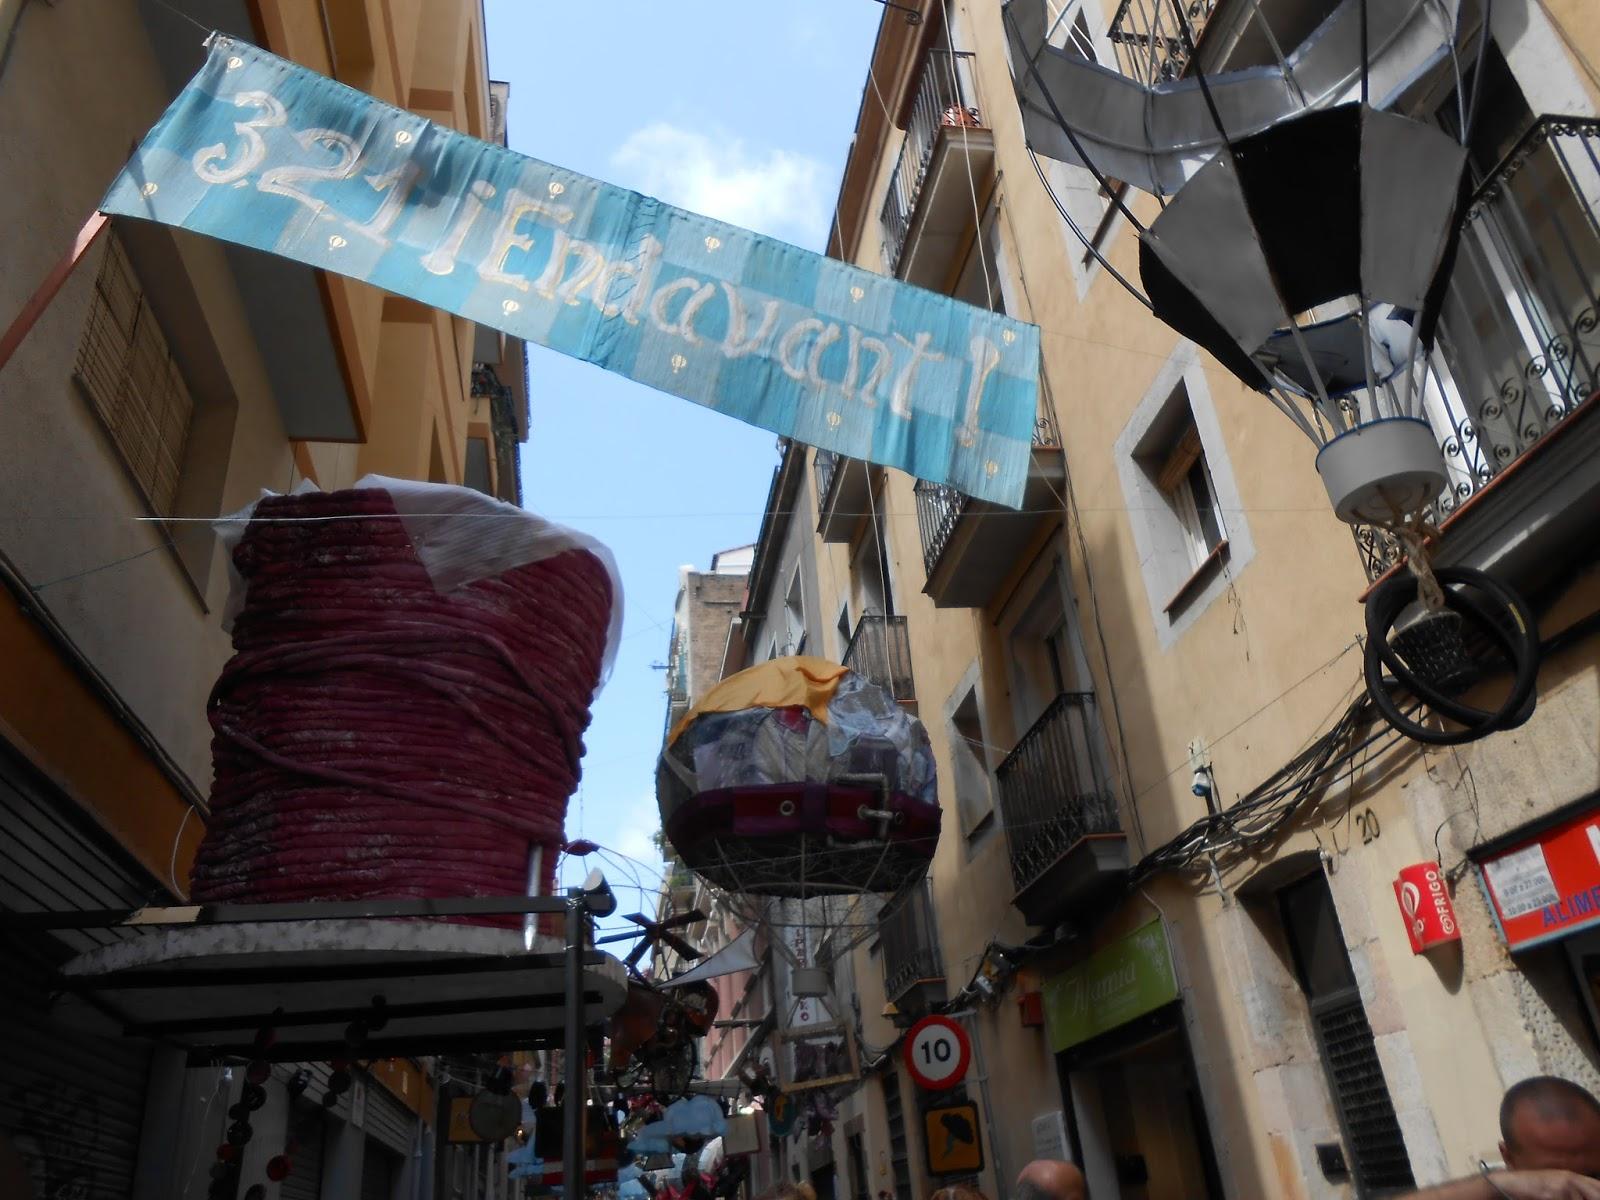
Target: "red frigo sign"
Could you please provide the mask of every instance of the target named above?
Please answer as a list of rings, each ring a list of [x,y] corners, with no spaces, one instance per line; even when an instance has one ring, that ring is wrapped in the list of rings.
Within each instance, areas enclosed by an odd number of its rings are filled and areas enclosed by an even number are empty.
[[[1443,873],[1438,863],[1428,862],[1403,867],[1393,886],[1405,923],[1413,954],[1420,954],[1436,946],[1460,940],[1460,932]]]

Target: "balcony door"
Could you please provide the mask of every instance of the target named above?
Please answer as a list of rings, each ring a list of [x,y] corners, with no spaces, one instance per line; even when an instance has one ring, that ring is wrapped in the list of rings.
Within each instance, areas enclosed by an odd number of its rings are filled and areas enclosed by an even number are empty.
[[[1500,49],[1491,38],[1466,84],[1469,97],[1479,76],[1483,83],[1469,148],[1469,173],[1473,194],[1444,303],[1424,396],[1426,413],[1445,446],[1451,489],[1440,505],[1443,516],[1489,481],[1593,391],[1600,380],[1600,227],[1600,125],[1590,119],[1542,120],[1534,113]],[[1454,91],[1434,111],[1435,122],[1458,137],[1462,114]]]
[[[1094,691],[1075,610],[1059,559],[1037,574],[1013,622],[1001,622],[1006,635],[1014,718],[1019,737],[1033,726],[1058,697],[1070,693],[1089,693]]]
[[[851,564],[852,579],[857,598],[857,610],[861,615],[887,617],[895,615],[894,588],[883,532],[883,522],[874,511],[855,550]]]

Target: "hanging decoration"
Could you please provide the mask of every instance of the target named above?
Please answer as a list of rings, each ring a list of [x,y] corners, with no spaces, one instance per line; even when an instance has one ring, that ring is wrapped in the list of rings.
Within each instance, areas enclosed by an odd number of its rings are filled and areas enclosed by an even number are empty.
[[[248,44],[213,34],[208,60],[141,144],[102,202],[103,211],[182,227],[363,280],[804,442],[889,466],[1013,508],[1021,505],[1038,405],[1038,328],[530,158],[436,125]]]
[[[729,893],[796,898],[892,891],[924,875],[937,843],[940,819],[933,758],[925,729],[882,689],[844,667],[817,658],[788,656],[733,674],[708,693],[670,733],[658,767],[657,790],[665,835],[686,865]]]
[[[1439,401],[1427,370],[1468,196],[1466,145],[1476,116],[1477,89],[1467,87],[1471,55],[1458,47],[1456,0],[1344,0],[1285,57],[1264,11],[1254,11],[1274,64],[1208,76],[1182,0],[1154,0],[1161,31],[1148,37],[1153,71],[1163,44],[1169,52],[1155,78],[1135,80],[1096,65],[1043,0],[1009,0],[1005,12],[1019,102],[1033,151],[1090,170],[1138,234],[1141,291],[1107,263],[1107,269],[1161,320],[1202,347],[1246,386],[1262,394],[1317,446],[1316,467],[1338,518],[1387,530],[1405,547],[1410,575],[1386,580],[1369,602],[1368,682],[1376,707],[1392,725],[1417,740],[1443,744],[1470,741],[1531,716],[1538,654],[1526,602],[1481,572],[1458,567],[1436,573],[1429,562],[1429,519],[1449,474],[1427,411]],[[1432,73],[1455,85],[1456,134],[1386,109]],[[1482,710],[1459,699],[1459,691],[1503,667],[1514,681],[1496,707]],[[1166,198],[1147,225],[1128,206],[1124,183]],[[1467,648],[1469,631],[1488,640],[1493,662],[1476,662]],[[1417,719],[1420,706],[1459,728]]]
[[[622,605],[614,567],[604,546],[469,489],[368,477],[352,491],[267,497],[222,525],[236,579],[229,614],[235,650],[213,692],[208,712],[215,734],[210,820],[192,871],[192,897],[198,902],[550,894],[567,801],[576,784],[590,702],[616,643]],[[522,917],[490,917],[479,922],[522,926]]]

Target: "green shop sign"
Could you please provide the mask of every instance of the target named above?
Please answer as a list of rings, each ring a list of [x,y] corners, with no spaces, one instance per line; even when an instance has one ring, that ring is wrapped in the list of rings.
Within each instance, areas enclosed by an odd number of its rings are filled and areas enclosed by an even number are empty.
[[[1045,981],[1043,990],[1046,1024],[1052,1049],[1059,1052],[1119,1026],[1178,999],[1178,990],[1165,935],[1158,919],[1100,949],[1083,962]]]

